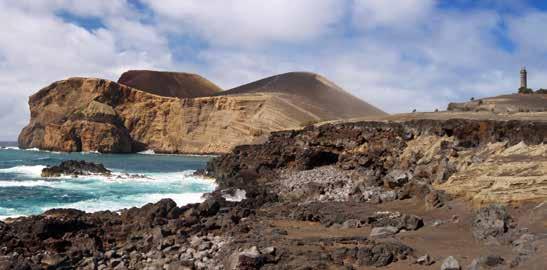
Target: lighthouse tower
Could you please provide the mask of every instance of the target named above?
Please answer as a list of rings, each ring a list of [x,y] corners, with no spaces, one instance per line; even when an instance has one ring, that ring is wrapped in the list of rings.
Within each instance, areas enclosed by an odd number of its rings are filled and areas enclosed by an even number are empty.
[[[525,67],[522,67],[520,71],[520,88],[528,89],[527,88],[527,72]]]

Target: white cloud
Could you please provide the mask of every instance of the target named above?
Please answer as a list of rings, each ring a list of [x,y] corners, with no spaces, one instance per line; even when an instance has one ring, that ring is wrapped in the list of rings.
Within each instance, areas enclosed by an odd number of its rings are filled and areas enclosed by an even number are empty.
[[[74,76],[84,76],[99,77],[116,80],[121,70],[127,67],[136,68],[155,68],[171,66],[171,58],[165,37],[155,33],[154,29],[134,21],[114,16],[113,18],[104,17],[105,24],[112,22],[115,26],[90,31],[71,23],[66,22],[55,15],[56,8],[66,8],[60,5],[61,1],[36,1],[36,6],[27,1],[16,2],[8,1],[0,1],[1,18],[3,22],[0,26],[0,85],[2,116],[0,124],[3,128],[0,140],[15,139],[21,129],[28,121],[28,109],[27,102],[28,96],[54,81]],[[91,15],[101,11],[102,7],[88,9]],[[72,10],[71,4],[65,7]],[[67,1],[74,5],[76,1]]]
[[[519,49],[523,51],[527,51],[535,53],[547,53],[547,40],[544,38],[547,34],[547,13],[534,12],[523,17],[515,17],[510,19],[508,24],[510,37],[519,45]]]
[[[168,24],[167,28],[171,31],[185,32],[193,34],[205,39],[212,44],[218,44],[245,47],[272,42],[282,42],[295,43],[317,38],[326,33],[340,18],[344,11],[343,1],[333,0],[301,0],[297,1],[285,0],[256,1],[252,0],[235,0],[231,1],[217,0],[206,1],[196,0],[188,0],[184,1],[172,0],[159,1],[144,0],[157,14],[160,21]]]
[[[371,28],[380,26],[399,27],[415,27],[417,22],[419,22],[427,18],[432,11],[435,3],[434,0],[400,0],[396,1],[376,0],[353,0],[353,6],[352,6],[354,21],[359,27],[366,28]]]

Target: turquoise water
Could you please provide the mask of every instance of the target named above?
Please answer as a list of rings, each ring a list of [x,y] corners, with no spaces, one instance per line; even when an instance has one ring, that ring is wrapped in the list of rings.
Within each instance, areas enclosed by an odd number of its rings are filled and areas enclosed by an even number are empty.
[[[171,198],[179,205],[201,201],[201,195],[214,189],[215,185],[212,181],[192,176],[195,169],[204,168],[209,157],[194,156],[138,154],[124,155],[89,153],[62,153],[33,150],[21,150],[16,147],[3,145],[0,149],[0,219],[24,215],[38,214],[52,208],[74,208],[90,212],[104,210],[116,210],[143,205],[150,202],[155,202],[163,198]],[[90,161],[103,164],[114,172],[112,177],[95,176],[48,178],[43,178],[39,175],[44,167],[58,164],[63,160],[69,159]]]

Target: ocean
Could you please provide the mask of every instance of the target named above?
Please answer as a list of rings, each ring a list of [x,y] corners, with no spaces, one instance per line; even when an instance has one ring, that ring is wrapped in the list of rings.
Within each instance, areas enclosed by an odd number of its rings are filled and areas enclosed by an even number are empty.
[[[74,208],[89,212],[108,210],[116,210],[133,207],[139,207],[147,203],[156,202],[163,198],[172,198],[179,206],[189,203],[200,202],[202,194],[214,190],[215,186],[213,181],[191,175],[196,169],[204,168],[210,156],[161,155],[148,153],[140,154],[65,153],[42,151],[36,149],[22,150],[18,148],[12,143],[0,143],[0,220],[11,217],[39,214],[49,209],[56,208]],[[114,173],[111,177],[97,176],[84,176],[76,177],[44,178],[40,176],[41,170],[47,166],[58,165],[62,160],[84,160],[102,164]]]

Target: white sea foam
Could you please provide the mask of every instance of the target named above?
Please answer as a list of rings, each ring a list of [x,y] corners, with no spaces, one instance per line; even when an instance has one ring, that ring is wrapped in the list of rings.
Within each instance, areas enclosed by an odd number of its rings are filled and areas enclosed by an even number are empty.
[[[1,181],[0,186],[51,186],[60,184],[62,182],[74,182],[80,180],[93,180],[106,182],[123,183],[127,182],[144,183],[148,182],[152,183],[195,184],[200,184],[205,185],[210,189],[216,188],[216,183],[212,180],[193,176],[194,170],[185,170],[187,171],[159,173],[149,173],[139,174],[120,172],[113,172],[111,176],[98,175],[94,174],[90,175],[83,175],[76,177],[69,175],[65,175],[58,177],[49,178],[50,181],[39,180],[19,181]],[[41,178],[41,172],[47,166],[43,165],[22,165],[9,168],[0,169],[0,173],[8,173],[15,174],[30,178]]]
[[[68,204],[52,205],[43,208],[43,211],[53,208],[61,207],[64,208],[73,208],[88,212],[104,211],[107,210],[114,211],[134,207],[141,207],[146,204],[151,203],[155,203],[162,199],[169,198],[176,202],[179,207],[191,203],[204,202],[203,193],[151,193],[149,194],[145,194],[129,195],[116,198],[101,198],[82,201]]]
[[[53,186],[57,184],[59,184],[54,181],[36,180],[35,180],[15,181],[17,180],[0,180],[0,187],[25,187],[46,186]]]
[[[22,166],[17,166],[9,168],[0,169],[0,173],[10,173],[19,174],[31,177],[40,177],[42,170],[43,169],[47,167],[43,165],[20,165]]]
[[[20,150],[20,148],[18,147],[12,146],[8,146],[6,147],[2,147],[2,149],[9,150]]]
[[[138,152],[138,154],[152,155],[155,155],[156,154],[154,150],[149,149],[144,151]]]
[[[246,199],[246,190],[236,189],[233,191],[233,194],[228,193],[224,193],[223,196],[227,201],[238,202],[242,201],[242,200]]]
[[[9,218],[16,218],[24,216],[22,215],[0,215],[0,221],[3,221]]]
[[[23,215],[17,214],[17,210],[13,208],[1,207],[0,208],[0,221],[4,220],[8,218],[14,218],[22,216]]]

